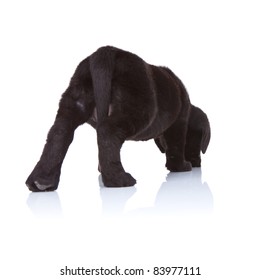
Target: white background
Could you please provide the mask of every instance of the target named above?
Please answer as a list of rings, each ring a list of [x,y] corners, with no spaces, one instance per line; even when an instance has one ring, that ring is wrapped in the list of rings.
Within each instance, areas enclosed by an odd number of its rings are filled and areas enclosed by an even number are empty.
[[[73,279],[77,277],[60,276],[60,269],[66,266],[74,268],[83,266],[87,268],[111,267],[151,269],[155,266],[199,266],[202,276],[176,276],[177,279],[259,279],[259,187],[259,93],[260,43],[259,39],[260,9],[258,1],[191,1],[100,1],[10,1],[0,1],[0,35],[1,135],[0,252],[0,279]],[[80,127],[77,131],[64,163],[58,192],[30,194],[24,183],[39,158],[49,129],[54,119],[60,97],[79,62],[102,45],[112,45],[134,52],[151,64],[168,66],[183,80],[190,94],[191,101],[207,113],[212,126],[212,139],[208,150],[202,160],[202,168],[187,173],[169,174],[164,166],[165,160],[152,141],[141,143],[127,142],[122,149],[123,166],[139,181],[135,187],[123,189],[107,189],[102,186],[97,169],[97,149],[95,131],[87,125]],[[175,277],[165,276],[156,277],[147,272],[144,276],[121,277],[117,279],[170,279]],[[84,279],[115,279],[104,276],[90,277]]]

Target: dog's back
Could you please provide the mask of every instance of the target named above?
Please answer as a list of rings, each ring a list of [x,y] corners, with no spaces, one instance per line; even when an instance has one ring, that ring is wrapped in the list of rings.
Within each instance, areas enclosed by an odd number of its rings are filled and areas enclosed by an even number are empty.
[[[145,140],[153,138],[159,135],[175,121],[181,111],[181,107],[186,106],[185,115],[188,111],[189,97],[181,81],[170,71],[163,67],[159,67],[148,64],[143,59],[132,53],[112,47],[107,46],[99,49],[89,57],[90,70],[95,100],[96,119],[97,123],[103,121],[108,117],[114,116],[118,118],[129,119],[133,128],[129,133],[127,138],[133,140]]]

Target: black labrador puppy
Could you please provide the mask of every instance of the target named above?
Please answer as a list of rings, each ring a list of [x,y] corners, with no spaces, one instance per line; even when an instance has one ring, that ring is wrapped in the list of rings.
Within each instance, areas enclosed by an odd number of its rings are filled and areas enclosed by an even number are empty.
[[[55,121],[48,134],[47,140],[40,159],[25,183],[31,191],[54,191],[58,186],[62,163],[73,137],[75,129],[80,125],[86,122],[90,124],[96,129],[99,152],[99,167],[104,185],[108,187],[123,187],[132,186],[137,182],[130,174],[125,172],[120,159],[120,149],[125,140],[143,140],[154,139],[160,150],[166,154],[166,167],[171,171],[190,171],[193,166],[200,166],[200,150],[205,154],[210,138],[210,126],[206,115],[198,108],[191,105],[188,94],[181,80],[169,69],[165,67],[158,67],[148,64],[135,54],[112,47],[108,46],[99,49],[80,63],[71,79],[69,86],[61,98]]]

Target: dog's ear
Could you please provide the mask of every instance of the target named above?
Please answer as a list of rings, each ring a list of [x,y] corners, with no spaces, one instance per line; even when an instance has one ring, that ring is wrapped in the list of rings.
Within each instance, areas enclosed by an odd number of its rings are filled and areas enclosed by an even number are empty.
[[[209,125],[208,119],[207,121],[204,125],[202,132],[201,145],[201,150],[204,155],[206,151],[209,143],[210,142],[211,134],[210,123]]]
[[[206,151],[210,141],[211,133],[210,124],[207,115],[199,108],[193,105],[192,104],[189,119],[188,129],[186,143],[189,150],[194,151],[194,149],[202,151],[203,155]]]
[[[157,146],[162,153],[165,153],[165,148],[164,148],[162,143],[161,142],[160,138],[155,138],[154,140]]]

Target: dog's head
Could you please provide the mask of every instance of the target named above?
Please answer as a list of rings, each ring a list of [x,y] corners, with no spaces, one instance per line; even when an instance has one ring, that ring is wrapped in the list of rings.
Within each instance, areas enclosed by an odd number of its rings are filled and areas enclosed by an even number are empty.
[[[211,131],[209,122],[206,114],[199,108],[192,105],[191,108],[188,125],[187,132],[185,147],[185,156],[186,160],[190,161],[194,167],[200,166],[200,152],[205,153],[209,144],[211,135]],[[164,153],[167,149],[167,144],[165,140],[163,135],[155,139],[155,142],[161,152]]]

